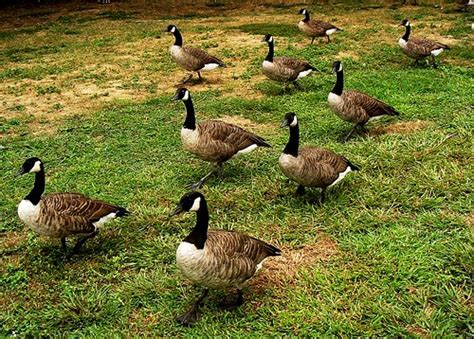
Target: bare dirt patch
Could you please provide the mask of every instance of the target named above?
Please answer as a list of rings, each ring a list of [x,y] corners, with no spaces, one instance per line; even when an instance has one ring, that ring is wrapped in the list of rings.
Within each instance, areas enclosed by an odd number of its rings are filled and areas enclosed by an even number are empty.
[[[325,234],[320,233],[316,243],[297,248],[293,248],[286,246],[281,246],[282,256],[269,258],[263,265],[262,271],[256,278],[252,280],[251,285],[257,291],[261,288],[265,288],[271,286],[277,288],[285,287],[296,284],[299,278],[299,271],[303,268],[310,268],[319,263],[329,261],[339,253],[338,247],[336,242]]]
[[[418,132],[430,125],[430,122],[422,120],[414,120],[416,121],[400,122],[394,123],[386,126],[382,126],[369,129],[369,134],[374,136],[386,134],[410,134]]]
[[[264,131],[267,133],[273,130],[278,131],[277,128],[278,126],[270,124],[262,123],[258,123],[253,121],[249,119],[238,116],[227,116],[227,115],[217,119],[224,122],[236,125],[245,129],[247,129],[251,131]]]

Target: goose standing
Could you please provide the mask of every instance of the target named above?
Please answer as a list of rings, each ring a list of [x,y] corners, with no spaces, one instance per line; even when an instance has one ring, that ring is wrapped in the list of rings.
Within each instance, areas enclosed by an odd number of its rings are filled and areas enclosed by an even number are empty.
[[[130,214],[125,208],[116,206],[99,200],[94,200],[78,193],[55,193],[42,197],[45,186],[45,177],[44,166],[42,162],[39,158],[33,157],[25,160],[17,175],[22,175],[28,173],[35,173],[35,179],[34,186],[30,193],[22,200],[18,206],[18,214],[20,219],[30,228],[42,235],[54,238],[60,238],[62,247],[65,253],[67,252],[66,243],[66,238],[72,236],[77,236],[79,237],[73,250],[69,257],[73,254],[77,253],[86,240],[97,235],[101,226],[107,222],[117,217],[122,217]]]
[[[298,79],[305,77],[310,74],[314,70],[318,70],[307,62],[296,58],[286,57],[274,57],[274,39],[272,35],[267,34],[262,38],[262,42],[267,42],[269,49],[268,53],[262,64],[263,73],[272,80],[285,83],[293,83],[296,88],[301,87],[297,82]]]
[[[172,100],[182,100],[186,109],[186,117],[181,132],[181,137],[182,143],[185,149],[205,161],[210,162],[214,165],[214,169],[212,170],[197,182],[188,187],[194,190],[200,188],[214,171],[222,166],[222,164],[236,155],[248,153],[259,147],[272,147],[264,139],[235,125],[215,120],[206,120],[196,124],[195,111],[189,90],[185,88],[179,88]]]
[[[283,151],[279,158],[279,165],[283,173],[290,179],[297,182],[299,185],[296,191],[297,196],[305,194],[305,187],[321,187],[320,204],[324,203],[326,190],[340,181],[351,171],[358,171],[359,167],[353,164],[346,158],[326,149],[314,147],[309,147],[299,148],[299,125],[296,113],[290,112],[285,115],[285,117],[280,127],[289,127],[290,133],[289,141]]]
[[[433,67],[436,67],[435,57],[442,53],[446,49],[451,49],[446,45],[429,39],[423,38],[410,38],[411,26],[409,20],[405,19],[399,24],[405,27],[405,33],[399,40],[399,45],[404,53],[411,58],[415,59],[415,63],[417,64],[419,60],[431,56],[432,62]]]
[[[400,114],[393,107],[388,105],[381,101],[361,92],[355,91],[343,91],[344,80],[342,63],[336,60],[333,64],[333,72],[335,72],[337,76],[336,84],[328,96],[329,107],[342,119],[350,122],[354,124],[354,126],[344,140],[347,141],[358,126],[362,127],[369,121],[373,119],[378,118],[384,115],[394,116]]]
[[[189,325],[197,321],[199,317],[199,306],[207,295],[210,288],[237,288],[237,299],[232,302],[222,303],[224,307],[228,309],[240,306],[243,302],[242,287],[262,266],[263,261],[269,257],[281,255],[281,251],[277,248],[260,240],[238,232],[219,230],[208,230],[209,214],[205,197],[200,192],[192,192],[184,195],[176,208],[169,216],[173,216],[185,211],[195,211],[197,218],[195,227],[187,237],[182,241],[177,249],[176,256],[177,264],[184,276],[196,284],[204,287],[204,291],[189,310],[177,318],[178,322],[184,325]]]
[[[327,22],[319,20],[314,20],[310,19],[310,15],[307,9],[303,8],[299,10],[299,14],[305,15],[303,20],[299,21],[298,26],[299,30],[308,36],[312,38],[311,44],[313,44],[315,37],[322,37],[327,36],[327,43],[331,42],[330,37],[333,34],[338,31],[343,31],[335,26]]]
[[[181,67],[192,73],[188,77],[184,79],[182,83],[185,83],[193,77],[193,72],[197,72],[200,79],[202,82],[201,71],[209,71],[221,67],[227,67],[222,60],[210,55],[203,50],[187,46],[183,46],[183,41],[181,33],[175,25],[169,25],[165,31],[174,35],[175,41],[170,50],[171,55],[174,61]]]

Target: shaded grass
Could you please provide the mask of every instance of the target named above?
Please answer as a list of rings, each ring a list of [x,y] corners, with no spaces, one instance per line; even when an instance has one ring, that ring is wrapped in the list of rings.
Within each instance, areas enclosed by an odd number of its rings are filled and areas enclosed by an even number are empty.
[[[275,36],[292,37],[296,36],[300,34],[296,25],[292,24],[288,24],[280,23],[276,24],[270,23],[260,23],[256,24],[246,24],[238,26],[232,27],[234,29],[238,29],[243,32],[256,35],[261,35],[270,34]]]

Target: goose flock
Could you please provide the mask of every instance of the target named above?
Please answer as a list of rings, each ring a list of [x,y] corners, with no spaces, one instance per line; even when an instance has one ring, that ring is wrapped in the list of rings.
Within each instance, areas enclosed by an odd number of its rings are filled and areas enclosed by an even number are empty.
[[[203,287],[203,292],[187,312],[177,317],[177,321],[184,325],[191,325],[199,319],[199,308],[210,289],[236,289],[237,295],[222,304],[224,308],[231,309],[243,303],[243,288],[246,282],[254,276],[267,258],[283,254],[278,248],[264,241],[236,231],[209,230],[209,211],[205,196],[198,191],[212,174],[233,157],[271,146],[264,138],[235,125],[216,120],[197,121],[191,94],[188,89],[180,85],[173,99],[183,102],[186,113],[181,132],[182,145],[185,150],[203,160],[212,164],[214,168],[197,182],[188,186],[189,192],[183,195],[176,208],[169,215],[174,216],[183,212],[196,212],[196,224],[189,234],[179,245],[176,252],[176,261],[183,275],[197,285]],[[81,194],[64,192],[42,196],[45,189],[45,167],[41,159],[34,157],[25,160],[18,174],[34,173],[35,178],[32,190],[18,205],[18,217],[31,229],[42,235],[59,239],[67,258],[78,252],[86,240],[96,236],[104,224],[118,217],[124,217],[130,214],[125,208],[106,202],[89,198]],[[289,139],[278,160],[279,168],[286,177],[298,184],[296,195],[304,194],[306,188],[320,188],[319,204],[324,203],[327,189],[344,179],[348,173],[357,171],[361,168],[343,156],[325,148],[312,146],[300,147],[299,121],[295,112],[287,112],[284,117],[280,127],[289,129]],[[348,140],[357,128],[363,128],[370,120],[383,116],[396,116],[400,114],[395,108],[362,92],[344,89],[344,74],[342,62],[337,60],[331,65],[336,77],[335,85],[328,95],[328,106],[342,120],[352,123],[353,127],[344,140]],[[318,70],[307,61],[292,57],[274,56],[274,36],[265,33],[261,41],[268,43],[268,53],[262,63],[262,72],[271,80],[300,88],[298,80]],[[173,35],[175,40],[169,52],[176,64],[190,73],[183,79],[182,84],[186,83],[197,73],[199,80],[203,81],[201,72],[227,67],[223,61],[200,49],[183,45],[183,38],[177,26],[169,25],[164,31]],[[411,37],[411,24],[406,18],[400,24],[405,27],[405,33],[398,41],[403,53],[417,61],[431,56],[433,68],[438,55],[449,47],[444,44],[427,39]],[[320,20],[310,19],[309,11],[304,8],[298,12],[305,17],[296,26],[311,39],[311,45],[316,37],[327,37],[327,43],[331,42],[330,35],[343,30],[331,24]],[[69,236],[78,238],[73,250],[67,255],[66,240]]]

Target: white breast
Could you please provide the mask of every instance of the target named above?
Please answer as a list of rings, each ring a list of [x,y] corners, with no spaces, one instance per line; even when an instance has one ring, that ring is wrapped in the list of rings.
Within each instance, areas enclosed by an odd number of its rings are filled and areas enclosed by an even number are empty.
[[[37,223],[39,215],[40,209],[40,203],[36,204],[38,205],[34,205],[28,200],[22,200],[18,206],[18,210],[17,208],[19,218],[25,223],[28,227],[38,231],[38,227],[39,225]]]
[[[349,165],[344,172],[339,173],[338,178],[330,185],[328,186],[330,187],[336,184],[344,178],[348,173],[352,171]]]
[[[195,147],[198,143],[199,139],[199,133],[197,129],[197,128],[193,130],[192,129],[182,128],[181,131],[181,139],[185,147],[191,148]]]
[[[299,79],[304,77],[310,74],[312,71],[310,68],[309,70],[303,71],[299,73],[297,78]]]
[[[336,32],[338,30],[334,28],[332,29],[330,29],[326,30],[326,35],[330,35]]]
[[[205,66],[199,70],[203,71],[209,71],[215,69],[219,67],[219,64],[215,63],[208,63],[210,64],[205,64]]]
[[[179,58],[182,52],[182,48],[181,46],[173,45],[172,47],[171,45],[170,51],[171,55],[174,59]]]
[[[440,49],[436,49],[432,51],[431,50],[431,54],[434,56],[438,56],[441,52],[442,53],[444,49],[442,48],[438,48]]]
[[[334,93],[330,92],[328,96],[328,101],[329,103],[334,105],[338,105],[342,103],[342,97]]]
[[[403,38],[400,38],[398,44],[399,42],[399,46],[402,48],[405,48],[407,44],[407,40],[406,42]]]
[[[265,69],[269,69],[273,68],[274,64],[273,66],[273,63],[267,60],[264,60],[262,64],[262,67]]]
[[[177,249],[176,258],[177,264],[185,276],[191,280],[196,281],[201,280],[201,272],[199,272],[200,261],[202,260],[204,253],[205,249],[197,249],[195,245],[187,242],[182,241]]]
[[[280,167],[285,168],[289,168],[295,165],[297,161],[297,157],[295,157],[289,154],[282,153],[279,158],[279,163]]]

